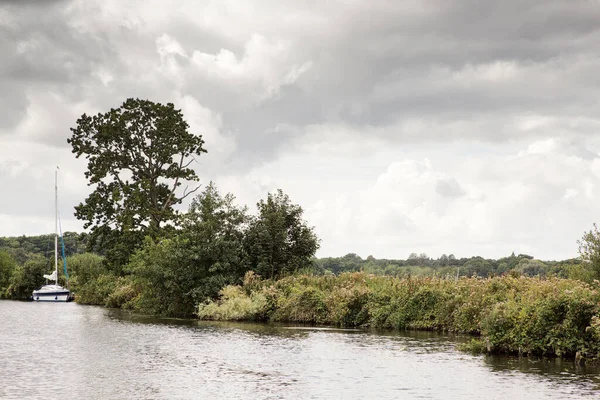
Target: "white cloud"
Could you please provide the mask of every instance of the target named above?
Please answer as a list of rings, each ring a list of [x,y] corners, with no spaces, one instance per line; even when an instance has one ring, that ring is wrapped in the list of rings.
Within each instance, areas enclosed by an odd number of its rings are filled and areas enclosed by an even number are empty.
[[[281,86],[294,83],[299,77],[310,69],[312,63],[308,60],[299,66],[289,62],[288,57],[291,45],[281,40],[270,40],[259,34],[253,34],[245,44],[243,55],[238,58],[235,53],[228,49],[222,49],[216,54],[205,53],[197,50],[192,53],[192,59],[194,66],[207,75],[208,78],[226,81],[228,85],[245,85],[259,83],[264,92],[260,96],[261,101],[277,93]]]
[[[364,256],[372,254],[378,257],[405,257],[412,252],[426,252],[433,256],[452,253],[463,256],[480,255],[490,257],[509,255],[512,251],[528,253],[544,258],[564,258],[577,256],[576,241],[594,220],[597,200],[592,189],[600,183],[600,177],[593,172],[592,165],[600,165],[597,160],[587,160],[563,153],[558,146],[549,157],[546,153],[524,151],[553,141],[550,137],[539,142],[522,142],[499,153],[491,146],[484,146],[466,158],[454,151],[459,145],[428,152],[424,159],[417,145],[404,152],[401,147],[380,149],[374,154],[365,153],[354,165],[349,159],[343,166],[328,166],[325,160],[317,161],[305,152],[304,175],[296,176],[291,173],[296,157],[283,157],[277,163],[278,173],[274,175],[275,182],[292,193],[292,199],[306,205],[307,216],[324,240],[321,254],[339,254],[346,249]],[[309,192],[287,184],[286,175],[298,183],[310,175],[321,177],[311,182]],[[387,167],[381,167],[379,174],[354,174],[366,165],[381,165],[382,159],[387,161]],[[337,182],[328,178],[338,176],[334,171],[338,167],[347,169],[347,175],[355,177],[349,181]],[[440,182],[448,185],[448,191],[440,190]]]
[[[566,201],[567,200],[577,196],[578,195],[578,191],[574,189],[570,188],[567,188],[563,197]]]
[[[527,153],[532,154],[541,154],[550,153],[557,150],[557,141],[553,138],[537,141],[530,144],[527,149]]]
[[[190,126],[190,132],[201,135],[205,143],[204,147],[209,150],[207,154],[203,154],[201,160],[203,164],[206,164],[204,159],[209,157],[212,168],[217,168],[231,156],[236,149],[236,143],[233,137],[223,132],[222,116],[202,106],[197,99],[188,95],[186,95],[179,98],[176,102],[181,109],[184,116]]]
[[[32,142],[41,142],[58,147],[64,147],[66,144],[66,138],[70,136],[70,127],[75,125],[76,119],[84,113],[93,113],[93,107],[86,103],[73,104],[59,92],[54,90],[49,90],[39,91],[29,90],[26,94],[28,102],[28,106],[24,117],[16,127],[13,132],[8,133],[21,140]]]
[[[493,83],[501,83],[517,77],[520,71],[519,66],[513,61],[500,60],[489,63],[479,64],[467,64],[458,71],[452,73],[453,78],[459,83],[469,85],[474,82],[481,81]]]

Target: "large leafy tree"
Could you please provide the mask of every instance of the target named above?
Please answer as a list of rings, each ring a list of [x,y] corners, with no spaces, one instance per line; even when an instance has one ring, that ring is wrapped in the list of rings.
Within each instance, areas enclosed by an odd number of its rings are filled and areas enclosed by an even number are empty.
[[[146,234],[155,240],[162,234],[166,226],[173,226],[177,213],[175,206],[199,188],[188,186],[199,178],[190,166],[196,157],[205,152],[202,136],[188,132],[189,127],[181,112],[170,103],[165,105],[151,101],[129,98],[118,108],[92,116],[84,115],[78,119],[76,127],[71,129],[72,137],[68,140],[76,157],[84,156],[88,162],[86,176],[94,190],[85,201],[77,206],[75,216],[85,222],[84,227],[91,229],[87,248],[105,251],[108,261],[117,266],[125,264],[131,253],[140,246]]]
[[[312,262],[312,258],[319,247],[319,240],[311,227],[302,219],[303,211],[300,206],[292,203],[288,196],[280,189],[275,193],[269,193],[266,200],[260,200],[258,204],[258,214],[250,223],[245,239],[245,247],[251,268],[264,278],[273,278],[294,272],[300,269],[309,267]]]

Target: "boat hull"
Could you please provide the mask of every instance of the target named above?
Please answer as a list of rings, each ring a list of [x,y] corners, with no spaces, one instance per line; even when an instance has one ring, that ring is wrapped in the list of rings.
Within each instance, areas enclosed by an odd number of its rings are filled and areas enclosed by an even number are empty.
[[[34,301],[45,302],[66,302],[70,301],[70,293],[66,292],[68,293],[48,293],[38,294],[34,293],[32,297]]]
[[[32,296],[33,301],[46,302],[69,302],[72,298],[70,291],[67,289],[62,288],[50,289],[43,289],[33,291]]]

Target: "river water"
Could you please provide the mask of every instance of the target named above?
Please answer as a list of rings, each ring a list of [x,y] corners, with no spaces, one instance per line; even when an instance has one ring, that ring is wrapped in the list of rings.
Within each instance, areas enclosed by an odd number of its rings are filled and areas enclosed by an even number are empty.
[[[342,399],[563,399],[600,398],[600,368],[580,367],[566,361],[507,357],[475,356],[459,352],[455,348],[461,338],[429,333],[399,333],[235,323],[217,323],[133,316],[119,311],[70,303],[66,304],[0,301],[0,399]]]

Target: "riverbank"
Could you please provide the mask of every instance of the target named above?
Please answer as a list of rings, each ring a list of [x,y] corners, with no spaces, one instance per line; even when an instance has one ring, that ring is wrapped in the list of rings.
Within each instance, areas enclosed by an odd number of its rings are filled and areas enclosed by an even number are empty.
[[[464,349],[480,352],[564,357],[580,360],[598,360],[600,355],[600,291],[597,283],[591,285],[580,281],[556,278],[547,279],[505,276],[487,279],[475,278],[463,278],[456,280],[433,278],[405,278],[379,277],[362,273],[348,273],[337,276],[292,276],[275,281],[261,280],[252,273],[248,273],[242,286],[225,286],[218,301],[201,304],[198,308],[199,319],[222,320],[270,321],[337,325],[345,327],[368,327],[390,329],[412,329],[473,334],[474,338]]]

